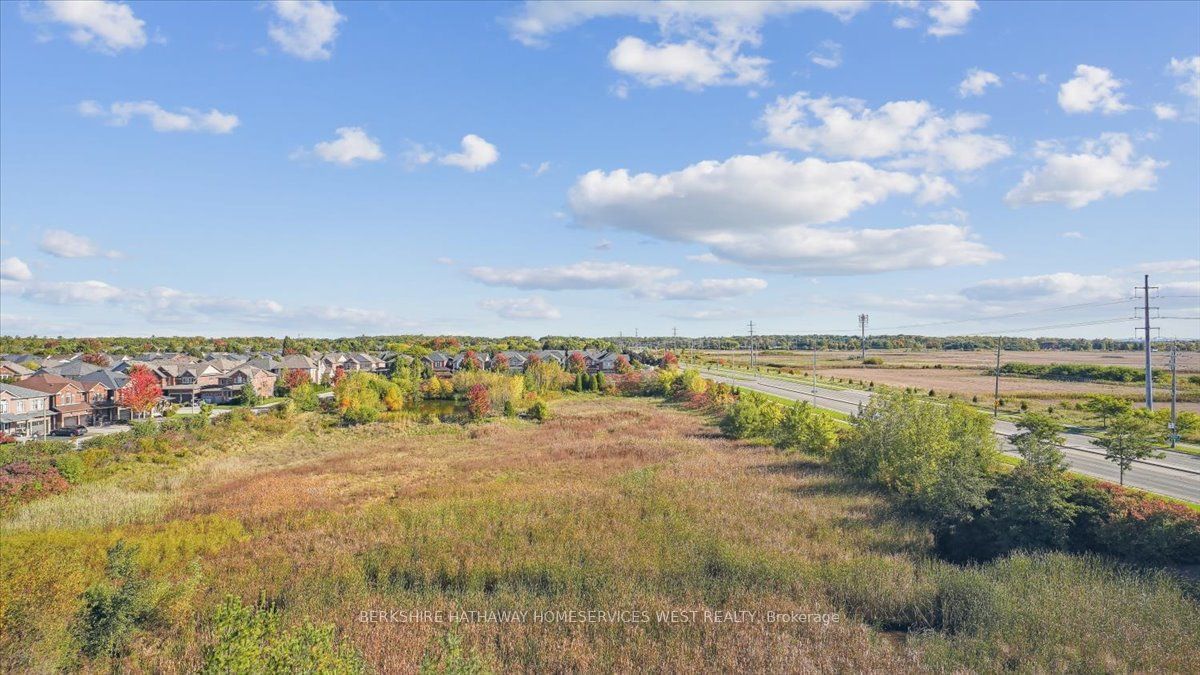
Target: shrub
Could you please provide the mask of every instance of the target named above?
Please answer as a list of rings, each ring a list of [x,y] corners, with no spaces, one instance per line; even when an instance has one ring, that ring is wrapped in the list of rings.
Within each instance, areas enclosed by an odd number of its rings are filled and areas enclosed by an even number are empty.
[[[55,467],[23,461],[19,461],[0,467],[0,509],[28,502],[40,498],[69,491],[70,485]]]
[[[776,433],[776,446],[785,449],[794,449],[819,454],[826,454],[834,448],[837,442],[837,435],[834,423],[828,416],[818,411],[806,402],[796,401],[784,411]]]
[[[544,421],[548,419],[550,414],[548,406],[545,401],[538,399],[530,407],[528,411],[530,417],[538,421]]]
[[[62,454],[54,459],[54,466],[66,481],[72,485],[75,485],[81,482],[85,469],[85,464],[80,454],[76,453]]]
[[[419,672],[423,675],[481,675],[492,672],[485,662],[477,655],[463,647],[461,637],[453,631],[447,631],[426,649],[421,662]]]
[[[868,357],[862,360],[863,365],[883,365],[883,359],[879,357],[873,357]]]
[[[726,434],[735,438],[746,438],[755,437],[770,438],[774,436],[782,415],[779,406],[757,393],[746,390],[741,393],[722,421],[721,428]]]
[[[242,673],[360,673],[366,671],[362,660],[352,648],[338,640],[333,625],[318,626],[308,623],[284,630],[278,613],[271,606],[247,607],[236,597],[227,596],[212,617],[214,642],[205,649],[202,672],[209,674]]]
[[[126,653],[134,633],[152,624],[158,616],[158,601],[161,596],[160,589],[137,564],[138,547],[128,545],[120,539],[108,551],[104,580],[87,588],[83,595],[83,605],[79,612],[75,631],[82,652],[89,657],[105,656],[118,657]]]
[[[468,404],[468,411],[472,419],[478,420],[487,416],[491,410],[491,398],[487,386],[483,384],[476,384],[467,392]]]

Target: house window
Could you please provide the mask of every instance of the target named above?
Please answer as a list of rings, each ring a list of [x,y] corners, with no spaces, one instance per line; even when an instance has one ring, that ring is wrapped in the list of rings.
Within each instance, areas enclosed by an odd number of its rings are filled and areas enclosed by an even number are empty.
[[[63,404],[72,404],[74,399],[73,394],[67,393],[63,395]]]
[[[0,413],[8,413],[8,400],[0,400]]]
[[[15,403],[15,410],[16,414],[20,414],[24,412],[24,405],[23,401],[17,400]]]
[[[33,409],[40,412],[43,408],[43,399],[35,399],[34,402]]]

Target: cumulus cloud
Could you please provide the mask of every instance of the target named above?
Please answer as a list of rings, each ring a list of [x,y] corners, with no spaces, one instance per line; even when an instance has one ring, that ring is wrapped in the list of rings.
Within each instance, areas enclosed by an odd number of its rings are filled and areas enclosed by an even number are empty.
[[[976,68],[972,68],[967,73],[965,77],[960,83],[958,87],[958,92],[960,97],[965,98],[969,96],[982,96],[989,86],[1001,86],[1002,83],[1000,77],[994,73]]]
[[[470,172],[480,171],[499,160],[499,153],[496,147],[481,137],[474,134],[468,134],[462,138],[461,144],[462,152],[443,155],[438,161],[443,164],[458,167]]]
[[[860,162],[828,162],[814,158],[794,162],[774,154],[703,162],[667,174],[592,171],[580,178],[569,193],[569,202],[577,220],[585,226],[628,229],[669,240],[706,244],[715,257],[775,271],[815,274],[844,274],[983,263],[1000,257],[972,239],[966,227],[933,224],[894,229],[821,229],[813,226],[842,220],[859,209],[880,202],[895,194],[915,194],[923,189],[922,180],[905,173],[882,171]]]
[[[334,130],[337,136],[335,140],[318,142],[311,151],[302,150],[292,154],[293,160],[313,155],[324,161],[351,167],[361,161],[372,162],[384,159],[385,155],[378,141],[368,135],[362,127],[341,127]]]
[[[111,250],[105,251],[90,239],[84,236],[61,230],[49,230],[43,236],[38,247],[44,252],[57,257],[64,258],[106,257],[111,258],[117,258],[121,256],[119,252]]]
[[[474,267],[467,271],[472,278],[487,285],[511,287],[526,290],[611,289],[627,289],[647,285],[679,274],[677,269],[653,266],[644,266],[615,262],[594,262],[586,261],[568,265],[545,267],[498,268],[483,266]]]
[[[167,111],[154,101],[137,101],[115,102],[106,108],[96,101],[86,100],[79,103],[77,107],[80,114],[86,117],[100,117],[112,126],[126,126],[134,117],[142,117],[148,120],[155,131],[162,132],[202,132],[218,134],[227,134],[239,125],[239,117],[213,109],[206,112],[186,107],[177,112]]]
[[[1200,101],[1200,55],[1180,59],[1172,58],[1168,65],[1168,72],[1181,80],[1177,87],[1178,91],[1190,98]]]
[[[811,62],[822,67],[831,69],[839,67],[842,62],[842,45],[832,40],[825,40],[820,43],[819,48],[808,53]]]
[[[987,125],[989,118],[983,114],[959,112],[946,116],[926,101],[893,101],[871,110],[862,100],[848,98],[814,97],[805,92],[799,92],[789,97],[780,97],[766,109],[760,120],[768,133],[767,141],[775,146],[818,153],[835,158],[868,159],[888,159],[892,168],[921,168],[932,171],[948,168],[957,171],[973,171],[1011,154],[1011,149],[1001,137],[975,133]]]
[[[927,29],[927,34],[939,37],[943,37],[957,35],[962,33],[974,14],[979,8],[978,3],[973,0],[939,0],[928,7],[927,12],[932,22]]]
[[[1153,111],[1157,119],[1162,120],[1173,120],[1179,118],[1179,111],[1174,105],[1158,103],[1153,106]]]
[[[268,36],[286,53],[305,60],[328,60],[332,55],[332,48],[338,34],[338,25],[346,19],[336,9],[332,2],[321,2],[317,0],[275,0],[271,6],[275,16],[268,25]]]
[[[637,37],[628,36],[621,39],[609,54],[610,65],[616,70],[652,87],[668,85],[680,85],[689,89],[698,90],[707,86],[761,84],[767,81],[765,66],[769,63],[765,58],[746,56],[727,49],[709,47],[693,41],[652,45]]]
[[[693,281],[674,281],[653,284],[634,290],[634,294],[640,297],[663,300],[714,300],[731,298],[759,291],[767,287],[767,282],[759,278],[746,277],[748,278],[704,279]]]
[[[484,300],[479,303],[481,308],[493,311],[502,318],[518,320],[541,319],[557,319],[561,317],[561,312],[540,296],[533,296],[521,298]]]
[[[3,285],[4,294],[14,295],[30,301],[46,304],[61,305],[95,304],[116,300],[122,297],[122,289],[101,281],[90,280],[75,282],[58,282],[44,281],[8,282]]]
[[[842,19],[848,19],[866,7],[866,3],[854,1],[818,0],[778,2],[584,2],[570,3],[528,2],[509,23],[513,38],[529,46],[544,46],[551,35],[598,18],[629,18],[656,25],[661,39],[655,44],[634,36],[622,37],[609,53],[609,63],[616,70],[648,86],[676,85],[695,90],[718,85],[758,85],[767,83],[767,59],[742,53],[745,46],[760,46],[762,25],[771,18],[806,10],[823,11]],[[623,98],[628,89],[623,87],[615,91]]]
[[[1106,115],[1121,113],[1133,108],[1123,101],[1123,94],[1120,90],[1124,83],[1114,77],[1110,70],[1095,66],[1081,64],[1076,67],[1074,78],[1061,84],[1058,95],[1058,102],[1061,108],[1068,113],[1089,113],[1097,110]]]
[[[33,278],[32,272],[27,264],[19,258],[14,256],[0,260],[0,279],[16,281],[27,281]]]
[[[1157,179],[1156,171],[1167,164],[1148,157],[1136,157],[1132,142],[1126,134],[1107,133],[1097,139],[1085,141],[1076,153],[1066,152],[1056,143],[1039,143],[1037,155],[1043,162],[1041,166],[1025,172],[1020,183],[1006,194],[1005,201],[1011,206],[1045,203],[1060,203],[1074,209],[1104,198],[1122,196],[1131,192],[1154,189]]]
[[[124,50],[136,50],[145,46],[147,39],[144,21],[136,17],[130,6],[124,3],[99,0],[85,2],[69,0],[47,0],[38,6],[22,4],[22,15],[26,20],[37,23],[61,24],[67,28],[69,39],[79,45],[103,53],[112,55]]]

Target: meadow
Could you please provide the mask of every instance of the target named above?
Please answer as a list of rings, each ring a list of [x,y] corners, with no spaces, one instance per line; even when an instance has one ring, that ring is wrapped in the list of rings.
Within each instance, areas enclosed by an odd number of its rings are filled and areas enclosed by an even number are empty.
[[[131,460],[94,483],[12,509],[0,524],[0,671],[90,670],[251,672],[302,653],[325,653],[327,672],[643,671],[1168,671],[1200,672],[1200,587],[1175,572],[1124,566],[1095,557],[1064,554],[1019,554],[983,565],[961,567],[934,559],[929,528],[897,507],[889,496],[830,469],[821,458],[724,437],[710,415],[652,399],[578,395],[555,401],[545,423],[507,417],[470,425],[394,421],[344,428],[318,413],[249,419],[243,433],[157,461]],[[136,547],[135,564],[155,590],[127,648],[115,656],[86,653],[78,628],[87,590],[114,573],[104,554],[118,541]],[[489,612],[516,612],[521,620],[488,621]]]

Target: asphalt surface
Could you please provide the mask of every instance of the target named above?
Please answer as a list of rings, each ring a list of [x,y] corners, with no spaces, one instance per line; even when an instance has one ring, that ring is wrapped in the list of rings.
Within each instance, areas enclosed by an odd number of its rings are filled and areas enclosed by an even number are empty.
[[[865,406],[872,394],[865,391],[830,389],[799,382],[740,372],[735,374],[701,369],[705,376],[711,379],[793,400],[806,400],[820,407],[852,415],[857,414],[861,405]],[[1125,473],[1125,485],[1188,501],[1200,503],[1200,457],[1168,451],[1165,458],[1138,462]],[[1073,471],[1116,483],[1119,479],[1119,471],[1114,464],[1105,459],[1103,449],[1097,446],[1091,438],[1078,434],[1064,434],[1066,442],[1061,448],[1070,467]],[[1005,420],[996,420],[995,432],[1004,438],[1017,432],[1014,424]],[[1005,452],[1016,454],[1005,440]]]

